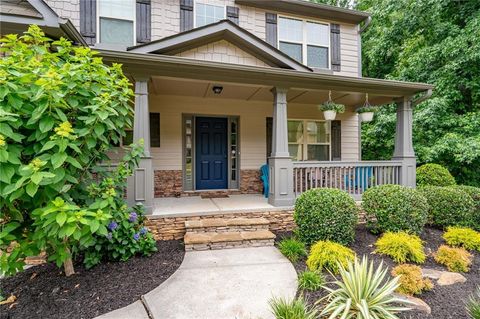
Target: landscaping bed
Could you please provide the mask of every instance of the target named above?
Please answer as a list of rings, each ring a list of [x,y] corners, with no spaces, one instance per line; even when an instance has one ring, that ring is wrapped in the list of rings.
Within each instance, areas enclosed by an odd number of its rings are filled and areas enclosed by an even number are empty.
[[[184,256],[184,248],[180,241],[159,241],[156,245],[159,250],[149,257],[135,257],[125,262],[105,262],[87,271],[82,265],[76,265],[76,274],[66,278],[61,269],[50,263],[33,267],[12,277],[1,279],[0,288],[5,298],[12,294],[18,298],[14,304],[0,306],[0,318],[31,318],[80,318],[85,319],[94,317],[128,305],[158,286],[173,274],[181,264]]]
[[[418,296],[430,306],[432,311],[430,315],[421,312],[413,311],[404,312],[398,317],[408,319],[440,318],[445,319],[451,318],[460,319],[469,319],[465,307],[465,303],[469,296],[474,292],[476,287],[480,286],[480,253],[476,252],[471,252],[474,256],[471,269],[468,273],[461,273],[468,280],[464,283],[458,283],[448,286],[440,286],[435,284],[434,288],[430,291],[425,292]],[[366,255],[378,265],[383,260],[384,264],[388,266],[390,271],[396,264],[388,256],[384,256],[373,253],[375,248],[374,243],[379,237],[372,234],[367,230],[365,226],[359,225],[356,230],[354,243],[348,247],[353,249],[358,256]],[[431,255],[431,251],[436,251],[441,244],[445,244],[442,238],[442,231],[437,229],[426,227],[420,236],[424,242],[425,250],[428,256],[426,262],[420,265],[423,268],[428,268],[442,270],[447,270],[446,268],[436,263]],[[309,305],[313,305],[319,299],[326,294],[325,290],[321,289],[314,292],[307,291],[303,293]],[[299,261],[295,262],[294,266],[298,273],[307,269],[306,262],[306,257],[302,257]],[[287,232],[277,233],[277,243],[283,238],[292,236],[292,234]],[[326,275],[327,282],[332,281],[334,277]]]

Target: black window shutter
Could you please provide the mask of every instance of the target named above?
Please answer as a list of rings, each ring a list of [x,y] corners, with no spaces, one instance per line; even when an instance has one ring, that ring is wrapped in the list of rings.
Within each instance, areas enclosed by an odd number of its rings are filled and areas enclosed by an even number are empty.
[[[267,161],[270,156],[271,156],[272,151],[272,147],[273,129],[273,118],[271,117],[267,117],[266,120],[266,143],[267,157]]]
[[[80,32],[89,46],[90,45],[94,45],[96,42],[96,0],[81,0],[80,3]]]
[[[332,70],[335,71],[341,71],[341,58],[340,37],[340,25],[336,24],[332,24],[330,25],[331,33],[331,54]]]
[[[180,0],[180,32],[187,31],[193,29],[193,17],[194,19],[193,12],[193,0]]]
[[[151,0],[136,0],[136,35],[137,43],[147,43],[151,41]]]
[[[228,6],[226,7],[227,15],[227,19],[233,22],[238,25],[239,23],[239,8],[237,7]]]
[[[153,147],[160,147],[160,113],[149,113],[150,129],[150,146]]]
[[[277,47],[277,14],[273,13],[270,13],[266,12],[266,42],[275,47]]]
[[[341,159],[341,121],[337,120],[331,122],[331,148],[332,146],[331,155],[331,160],[334,161],[340,161]]]

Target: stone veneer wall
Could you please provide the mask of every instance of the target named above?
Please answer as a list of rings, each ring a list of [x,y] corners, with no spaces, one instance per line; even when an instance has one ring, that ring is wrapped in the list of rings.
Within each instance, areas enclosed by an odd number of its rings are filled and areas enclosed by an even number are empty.
[[[198,216],[178,217],[161,217],[149,216],[146,221],[146,225],[152,233],[156,240],[164,240],[183,239],[186,231],[185,226],[185,221],[218,218],[237,218],[241,217],[248,218],[258,218],[263,217],[270,221],[269,230],[274,231],[291,231],[296,227],[293,218],[293,210],[279,210],[277,211],[243,212],[222,214],[215,214]]]
[[[249,194],[262,193],[263,189],[263,183],[261,179],[260,180],[261,173],[259,169],[257,171],[256,169],[252,170],[244,169],[246,170],[241,170],[240,175],[241,180],[240,181],[240,190],[242,194]]]

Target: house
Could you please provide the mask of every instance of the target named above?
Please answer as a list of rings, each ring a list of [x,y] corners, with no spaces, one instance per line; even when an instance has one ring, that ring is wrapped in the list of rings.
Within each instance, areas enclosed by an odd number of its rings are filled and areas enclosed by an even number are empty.
[[[414,187],[416,162],[412,142],[412,108],[431,94],[432,85],[368,78],[362,77],[361,50],[361,35],[371,20],[368,13],[299,0],[103,0],[2,0],[0,11],[2,33],[22,32],[28,24],[37,23],[52,37],[66,36],[81,45],[88,45],[100,52],[106,62],[122,63],[126,73],[135,84],[135,115],[133,131],[128,132],[125,143],[143,138],[145,142],[145,155],[129,184],[128,195],[131,202],[144,202],[151,213],[156,198],[195,195],[210,190],[221,191],[230,194],[260,194],[264,186],[260,178],[260,167],[268,162],[270,184],[268,202],[271,206],[290,207],[301,192],[314,187],[335,187],[343,189],[358,198],[368,186],[385,183],[394,183]],[[397,108],[395,150],[391,161],[361,161],[360,121],[356,109],[365,103],[367,96],[372,106],[396,102]],[[326,121],[317,107],[329,99],[345,105],[347,110],[332,121]]]

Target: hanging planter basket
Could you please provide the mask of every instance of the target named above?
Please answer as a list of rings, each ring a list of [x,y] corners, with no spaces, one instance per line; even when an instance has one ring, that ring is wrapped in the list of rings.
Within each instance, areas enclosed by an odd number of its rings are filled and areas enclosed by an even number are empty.
[[[356,111],[360,118],[361,122],[371,122],[373,119],[375,111],[376,112],[378,108],[374,106],[370,105],[369,101],[368,100],[368,94],[367,92],[364,105],[356,110]]]
[[[335,120],[337,112],[338,113],[343,113],[345,110],[345,106],[341,104],[334,103],[331,98],[331,91],[329,91],[329,100],[323,104],[319,105],[319,110],[323,112],[324,118],[324,119],[328,121],[332,121]]]
[[[324,119],[328,121],[330,121],[335,120],[337,112],[333,110],[325,110],[324,112],[323,110]]]
[[[364,113],[359,113],[360,119],[363,122],[370,122],[372,121],[374,116],[374,112],[362,112]]]

